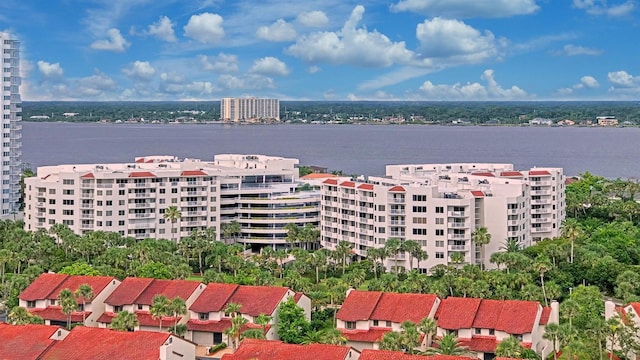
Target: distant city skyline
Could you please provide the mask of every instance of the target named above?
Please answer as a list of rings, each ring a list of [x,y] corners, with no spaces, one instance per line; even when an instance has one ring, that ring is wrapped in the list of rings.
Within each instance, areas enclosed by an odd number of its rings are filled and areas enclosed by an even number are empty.
[[[50,100],[207,100],[216,101],[224,97],[264,97],[285,100],[588,100],[637,100],[640,96],[639,52],[637,48],[638,14],[637,0],[495,0],[489,1],[381,0],[237,1],[111,0],[42,2],[34,0],[5,0],[0,3],[0,31],[7,31],[21,42],[22,99],[29,101]]]

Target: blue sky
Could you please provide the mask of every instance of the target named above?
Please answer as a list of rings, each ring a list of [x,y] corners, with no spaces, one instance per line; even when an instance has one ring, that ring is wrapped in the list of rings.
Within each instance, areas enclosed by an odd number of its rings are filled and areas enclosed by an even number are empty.
[[[275,97],[288,100],[637,100],[640,96],[640,10],[636,0],[232,0],[1,0],[0,5],[0,31],[9,31],[22,42],[23,100],[214,100],[230,96]]]

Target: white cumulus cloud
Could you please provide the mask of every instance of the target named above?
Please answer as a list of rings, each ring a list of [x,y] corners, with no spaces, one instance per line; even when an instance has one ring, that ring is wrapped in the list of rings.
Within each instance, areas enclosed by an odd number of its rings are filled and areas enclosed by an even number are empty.
[[[94,75],[78,79],[76,83],[76,89],[78,98],[87,97],[100,98],[117,89],[117,83],[109,76],[97,70]]]
[[[275,88],[275,84],[273,80],[269,77],[264,76],[259,74],[249,74],[242,77],[238,77],[231,75],[226,74],[222,75],[218,78],[218,85],[224,89],[233,90],[255,90],[270,89]]]
[[[200,55],[199,59],[203,70],[207,71],[224,73],[225,72],[234,72],[238,71],[238,58],[236,55],[232,55],[221,53],[216,56],[212,56]]]
[[[60,63],[51,63],[43,61],[38,61],[37,66],[40,73],[46,78],[57,78],[62,76],[64,72],[63,68],[60,65]]]
[[[292,24],[288,23],[284,19],[279,19],[272,24],[268,26],[262,26],[257,29],[256,34],[259,38],[269,41],[275,42],[279,42],[292,41],[297,37],[297,33],[295,29]]]
[[[328,25],[329,21],[328,16],[322,11],[317,10],[313,11],[305,12],[299,14],[296,19],[299,23],[305,26],[310,27],[323,27]]]
[[[604,15],[612,17],[622,16],[630,14],[635,8],[634,0],[628,0],[615,4],[610,4],[605,0],[573,0],[572,7],[583,10],[592,15]]]
[[[466,63],[476,63],[499,55],[500,49],[502,45],[500,40],[496,39],[494,35],[488,30],[483,33],[459,20],[453,20],[437,17],[430,20],[426,20],[422,23],[418,24],[416,30],[416,36],[420,43],[420,55],[425,58],[446,58],[449,62]]]
[[[614,72],[608,72],[608,79],[614,86],[625,87],[634,87],[640,85],[640,77],[631,75],[625,71],[618,71]]]
[[[268,76],[284,76],[289,75],[290,71],[285,63],[278,59],[274,57],[266,57],[259,59],[255,60],[249,72],[251,73],[260,74]]]
[[[134,80],[139,81],[148,81],[152,79],[156,71],[150,63],[146,61],[135,61],[134,63],[130,64],[130,66],[122,70],[125,75]]]
[[[211,13],[204,13],[196,15],[192,15],[187,24],[183,29],[186,36],[202,43],[211,44],[219,42],[224,36],[223,19],[220,15]]]
[[[417,96],[426,100],[518,100],[525,99],[529,97],[525,91],[515,85],[510,88],[503,88],[495,79],[494,70],[488,69],[482,73],[481,79],[485,81],[484,85],[478,82],[462,84],[456,83],[452,85],[440,84],[434,84],[430,81],[425,81],[420,87]]]
[[[359,66],[378,67],[390,66],[396,63],[408,63],[413,57],[413,53],[407,49],[404,42],[393,42],[386,36],[376,31],[369,31],[365,28],[357,28],[358,24],[361,20],[365,10],[363,6],[358,5],[353,10],[340,32],[315,32],[301,37],[285,51],[289,54],[297,57],[308,63],[350,64]]]
[[[172,42],[178,41],[175,35],[174,28],[175,24],[166,16],[162,16],[157,22],[152,24],[148,26],[147,34],[155,36],[163,41]]]
[[[119,30],[115,28],[110,28],[107,32],[108,39],[96,40],[91,44],[91,48],[98,50],[122,52],[131,45],[121,34]]]
[[[581,80],[580,84],[587,88],[595,88],[599,87],[599,83],[594,77],[590,76],[583,76],[581,79]]]
[[[391,10],[399,12],[403,11],[407,11],[434,16],[442,16],[452,18],[469,18],[474,17],[493,18],[510,17],[516,15],[523,15],[535,13],[539,8],[535,0],[475,0],[471,1],[467,0],[401,0],[391,6]]]

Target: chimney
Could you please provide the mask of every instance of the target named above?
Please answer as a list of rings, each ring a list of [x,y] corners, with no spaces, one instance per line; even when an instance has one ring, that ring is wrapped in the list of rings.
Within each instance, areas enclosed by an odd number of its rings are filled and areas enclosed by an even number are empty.
[[[605,304],[605,310],[604,314],[605,316],[605,320],[607,320],[615,316],[616,314],[616,304],[609,300],[606,300],[604,306]]]
[[[552,323],[559,324],[559,304],[557,300],[552,300],[550,305],[551,309],[551,310],[548,323]]]

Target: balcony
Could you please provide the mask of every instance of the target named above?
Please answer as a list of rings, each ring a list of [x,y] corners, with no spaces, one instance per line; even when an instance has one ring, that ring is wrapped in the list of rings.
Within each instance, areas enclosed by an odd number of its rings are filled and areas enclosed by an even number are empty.
[[[94,217],[94,215],[92,214],[81,214],[80,218],[83,219],[93,219]]]
[[[405,221],[403,220],[391,220],[390,223],[392,225],[403,225],[403,226],[405,225]]]
[[[129,219],[134,219],[149,218],[153,217],[155,218],[156,213],[137,213],[133,214],[131,213],[127,215]]]
[[[390,214],[398,214],[402,215],[405,214],[405,210],[403,209],[390,209]]]
[[[531,213],[534,214],[546,214],[551,213],[551,208],[539,208],[537,209],[531,209]]]
[[[453,223],[448,223],[448,227],[451,228],[463,228],[467,227],[466,223],[462,222],[451,222]]]
[[[43,202],[37,202],[36,205],[36,207],[45,207],[45,204],[47,203]]]
[[[531,181],[530,184],[532,186],[551,186],[551,181]]]
[[[92,209],[94,208],[94,204],[92,203],[83,203],[82,205],[81,203],[81,208],[86,209]]]
[[[448,245],[448,250],[451,251],[463,251],[468,250],[467,247],[467,245]]]
[[[531,200],[531,203],[534,204],[551,204],[551,199],[541,199],[537,200]]]
[[[390,203],[405,203],[405,199],[403,198],[389,198],[388,201]]]
[[[535,233],[550,232],[551,230],[551,228],[547,227],[533,227],[532,230],[533,233]]]
[[[449,217],[467,217],[466,212],[464,211],[449,211],[448,214]]]
[[[529,193],[531,193],[531,195],[550,195],[551,193],[551,191],[549,190],[533,190]]]
[[[467,239],[468,237],[468,235],[464,234],[449,234],[448,237],[450,239]]]

